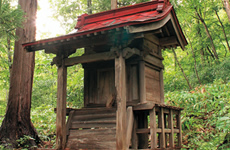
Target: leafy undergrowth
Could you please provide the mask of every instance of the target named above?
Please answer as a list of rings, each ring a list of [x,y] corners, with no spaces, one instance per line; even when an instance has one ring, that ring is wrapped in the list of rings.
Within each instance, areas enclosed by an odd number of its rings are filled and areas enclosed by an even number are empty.
[[[39,147],[46,148],[55,148],[55,144],[56,136],[55,134],[56,130],[56,115],[54,112],[54,107],[51,105],[42,105],[33,109],[31,115],[31,119],[39,135],[39,136],[43,142],[43,144],[39,145]]]
[[[190,149],[201,149],[205,150],[216,149],[230,149],[230,88],[230,82],[224,84],[222,80],[218,80],[211,84],[203,85],[195,88],[193,91],[181,91],[169,92],[165,94],[166,104],[185,108],[182,112],[182,119],[183,141],[183,146]]]

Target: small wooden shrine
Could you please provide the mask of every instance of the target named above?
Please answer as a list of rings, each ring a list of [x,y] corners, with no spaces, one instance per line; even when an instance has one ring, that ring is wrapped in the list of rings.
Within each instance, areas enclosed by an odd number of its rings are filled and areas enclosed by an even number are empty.
[[[84,14],[79,17],[76,27],[77,32],[58,37],[22,44],[28,52],[32,52],[45,49],[45,53],[57,54],[52,63],[57,65],[58,71],[57,106],[56,110],[57,116],[56,127],[57,149],[153,149],[180,149],[182,141],[180,113],[181,108],[164,105],[163,64],[162,50],[166,48],[184,47],[187,43],[177,19],[176,15],[172,6],[168,0],[155,0],[138,4],[107,11],[90,15]],[[76,109],[66,108],[67,68],[77,64],[82,64],[84,71],[84,108],[80,109]],[[84,48],[84,53],[82,56],[72,57],[70,56],[80,48]],[[66,123],[66,115],[69,115],[68,120]]]

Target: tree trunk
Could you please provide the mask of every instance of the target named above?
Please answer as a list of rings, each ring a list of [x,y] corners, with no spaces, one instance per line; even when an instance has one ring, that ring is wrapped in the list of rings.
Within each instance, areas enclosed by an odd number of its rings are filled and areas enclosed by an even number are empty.
[[[188,85],[190,90],[192,90],[192,87],[185,73],[184,72],[184,71],[182,67],[177,58],[177,56],[175,51],[172,47],[172,50],[174,54],[175,60],[176,58],[177,63],[181,70],[185,79],[186,79]]]
[[[215,13],[222,28],[222,29],[225,39],[229,52],[230,52],[230,48],[226,34],[222,21],[221,21],[217,11],[215,9]]]
[[[111,0],[111,9],[116,9],[117,7],[117,0]]]
[[[8,65],[9,68],[9,72],[11,76],[12,66],[12,52],[11,45],[11,41],[10,37],[7,37],[7,48],[8,62],[9,67]]]
[[[223,0],[223,4],[228,17],[229,23],[230,21],[230,9],[229,0]]]
[[[87,0],[88,13],[88,14],[92,14],[92,0]]]
[[[195,71],[199,84],[201,84],[201,83],[198,73],[196,66],[197,65],[194,51],[192,44],[189,37],[187,35],[185,31],[184,30],[184,34],[185,34],[187,38],[192,51],[192,53],[194,60],[194,67]]]
[[[19,41],[15,41],[14,55],[12,69],[12,73],[10,79],[10,84],[9,97],[7,106],[8,108],[0,130],[0,141],[5,141],[12,144],[12,147],[17,147],[17,144],[16,140],[26,135],[33,137],[36,141],[31,141],[29,145],[34,145],[40,141],[40,140],[34,127],[31,122],[30,116],[31,104],[31,99],[33,78],[35,58],[35,53],[28,53],[22,48],[22,43],[31,42],[35,40],[36,30],[36,24],[37,0],[19,0],[19,4],[26,14],[26,20],[23,24],[23,29],[19,27],[16,31],[16,35],[19,37]]]
[[[217,54],[215,46],[211,35],[206,24],[204,20],[201,16],[197,11],[196,9],[196,15],[199,19],[203,25],[205,29],[207,35],[210,40],[210,45],[211,43],[212,50],[216,59],[220,59],[218,57],[218,54]]]
[[[204,62],[204,60],[205,56],[204,58],[205,53],[204,52],[204,48],[202,48],[204,47],[200,48],[201,60],[203,66]],[[200,27],[198,25],[197,34],[198,34],[200,39],[202,38],[201,31]],[[199,20],[197,18],[196,22],[197,20],[197,24],[200,24]]]

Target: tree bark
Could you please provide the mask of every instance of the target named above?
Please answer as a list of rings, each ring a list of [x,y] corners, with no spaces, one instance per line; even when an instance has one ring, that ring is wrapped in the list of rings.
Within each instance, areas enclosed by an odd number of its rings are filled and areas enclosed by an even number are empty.
[[[230,9],[229,0],[223,0],[223,4],[228,17],[229,23],[230,21]]]
[[[176,58],[177,63],[181,70],[185,79],[186,79],[188,85],[190,90],[192,90],[192,87],[185,73],[184,72],[184,71],[182,67],[177,58],[177,56],[175,51],[172,47],[172,50],[174,54],[175,60]]]
[[[117,0],[111,0],[111,9],[117,9]]]
[[[204,62],[204,60],[205,56],[204,58],[205,53],[204,52],[204,48],[202,48],[204,47],[200,48],[201,60],[203,66]],[[200,27],[198,26],[197,31],[197,35],[198,33],[200,40],[202,38],[201,31]],[[198,19],[196,20],[198,25],[200,24]]]
[[[223,25],[222,21],[221,21],[217,11],[215,9],[215,13],[222,28],[222,29],[225,39],[229,52],[230,52],[230,48],[226,34],[225,29]]]
[[[33,137],[37,141],[31,141],[30,145],[35,145],[35,142],[41,142],[34,127],[31,122],[30,116],[32,88],[33,78],[35,60],[35,53],[28,53],[22,48],[22,43],[31,42],[35,40],[36,30],[36,26],[35,22],[36,20],[37,4],[37,0],[19,0],[19,4],[25,13],[26,14],[25,18],[27,18],[23,24],[23,29],[19,27],[16,31],[16,35],[19,37],[19,41],[15,41],[14,55],[13,59],[12,72],[10,79],[9,97],[8,101],[6,114],[1,126],[0,131],[0,141],[5,141],[12,144],[12,147],[17,147],[17,143],[16,140],[26,135]]]
[[[87,0],[88,13],[88,14],[92,14],[92,0]]]

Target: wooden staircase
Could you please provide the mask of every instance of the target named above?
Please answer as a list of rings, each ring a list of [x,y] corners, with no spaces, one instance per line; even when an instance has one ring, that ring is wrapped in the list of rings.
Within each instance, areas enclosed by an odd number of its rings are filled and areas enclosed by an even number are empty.
[[[84,108],[82,109],[75,109],[70,111],[69,116],[67,123],[67,143],[66,148],[73,149],[116,149],[116,109],[114,108]]]

